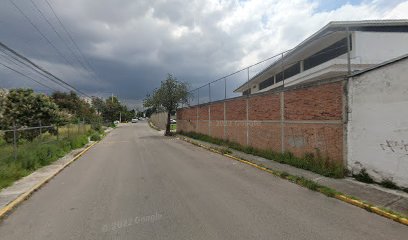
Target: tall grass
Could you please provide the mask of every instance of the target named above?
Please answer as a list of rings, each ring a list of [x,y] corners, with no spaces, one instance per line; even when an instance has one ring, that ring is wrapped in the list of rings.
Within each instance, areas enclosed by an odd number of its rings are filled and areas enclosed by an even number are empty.
[[[90,125],[77,126],[75,125],[69,125],[58,129],[58,136],[45,133],[31,141],[20,140],[17,147],[17,159],[14,158],[13,145],[0,142],[0,189],[1,189],[10,185],[15,181],[23,177],[28,175],[37,169],[50,164],[70,151],[82,147],[88,143],[88,136],[92,133]]]
[[[211,137],[211,136],[193,132],[180,132],[180,134],[187,136],[191,138],[215,144],[223,146],[240,151],[245,153],[254,155],[258,156],[281,163],[286,164],[317,173],[327,177],[340,178],[344,177],[345,173],[344,167],[340,164],[332,162],[328,159],[324,159],[320,156],[316,156],[311,153],[306,154],[301,158],[294,156],[291,152],[280,153],[270,150],[258,149],[251,146],[243,146],[238,143]]]

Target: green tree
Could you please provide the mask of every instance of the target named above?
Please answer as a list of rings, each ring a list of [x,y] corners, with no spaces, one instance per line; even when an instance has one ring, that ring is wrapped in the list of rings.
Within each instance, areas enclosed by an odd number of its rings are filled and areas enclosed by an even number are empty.
[[[96,111],[98,115],[100,115],[104,112],[106,108],[106,104],[104,100],[101,98],[97,97],[93,97],[92,100],[92,104]]]
[[[59,123],[61,116],[59,112],[58,107],[49,97],[43,94],[36,94],[32,89],[12,89],[7,95],[3,104],[3,114],[0,120],[2,128],[11,128],[15,122],[17,127],[32,126],[37,126],[41,120],[41,125],[49,125]],[[39,134],[34,131],[30,131],[30,134],[24,137],[31,139]]]
[[[144,101],[144,107],[152,107],[156,109],[164,109],[167,113],[166,135],[170,135],[170,119],[171,113],[176,111],[177,107],[182,103],[186,103],[188,98],[188,88],[186,83],[180,82],[174,77],[169,73],[166,80],[161,82],[160,88],[154,90],[151,95],[147,95]]]
[[[107,98],[105,102],[105,107],[103,112],[102,113],[103,118],[104,120],[112,123],[113,122],[117,120],[119,120],[122,109],[122,106],[119,101],[117,97],[113,97],[111,98]]]
[[[7,93],[4,90],[0,89],[0,121],[1,121],[3,114],[5,106]]]
[[[68,92],[70,93],[62,92],[55,92],[51,95],[54,101],[62,111],[64,111],[73,115],[72,120],[78,122],[84,120],[88,123],[92,123],[98,120],[98,116],[94,108],[88,103],[83,99],[82,99],[74,92]]]

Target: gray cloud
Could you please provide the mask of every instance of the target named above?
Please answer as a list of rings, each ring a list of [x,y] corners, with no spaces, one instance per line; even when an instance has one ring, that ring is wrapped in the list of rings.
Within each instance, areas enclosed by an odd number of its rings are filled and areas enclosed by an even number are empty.
[[[49,0],[87,58],[92,64],[100,79],[92,73],[82,70],[65,45],[36,11],[29,0],[13,0],[74,65],[69,65],[62,59],[7,0],[0,2],[0,40],[40,63],[55,74],[90,94],[105,95],[111,92],[132,104],[138,104],[146,93],[158,86],[168,73],[172,73],[181,80],[189,82],[191,87],[196,87],[230,72],[292,47],[331,20],[341,20],[401,17],[408,8],[408,2],[375,0],[363,2],[357,5],[344,4],[339,8],[328,11],[318,11],[321,1],[305,0],[290,1],[278,0],[264,1],[260,0],[244,1],[233,0],[227,1],[211,0],[207,1],[121,0]],[[0,67],[0,87],[31,86],[28,82]],[[67,41],[71,45],[44,0],[34,0]],[[239,85],[245,77],[244,75],[231,80],[230,88]],[[0,57],[1,63],[6,61]]]

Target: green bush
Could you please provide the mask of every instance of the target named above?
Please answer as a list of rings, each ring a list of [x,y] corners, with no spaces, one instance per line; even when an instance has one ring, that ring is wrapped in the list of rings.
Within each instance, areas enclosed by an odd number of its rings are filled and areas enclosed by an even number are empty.
[[[74,149],[82,147],[88,143],[88,136],[84,135],[78,135],[80,136],[75,136],[70,139],[71,150],[72,149]]]
[[[100,141],[101,139],[101,135],[97,132],[95,132],[90,135],[90,140],[93,141]]]
[[[2,146],[6,144],[6,142],[4,138],[4,136],[1,132],[0,134],[0,146]]]

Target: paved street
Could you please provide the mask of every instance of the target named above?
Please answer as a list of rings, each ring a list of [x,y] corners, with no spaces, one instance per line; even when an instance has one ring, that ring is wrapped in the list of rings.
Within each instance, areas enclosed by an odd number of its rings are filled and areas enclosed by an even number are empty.
[[[163,137],[156,131],[149,128],[144,121],[135,124],[122,126],[114,131],[77,161],[63,171],[19,207],[0,223],[0,240],[95,239],[204,239],[309,239],[313,240],[342,239],[371,239],[407,239],[408,227],[323,195],[303,188],[254,168],[175,139]]]

